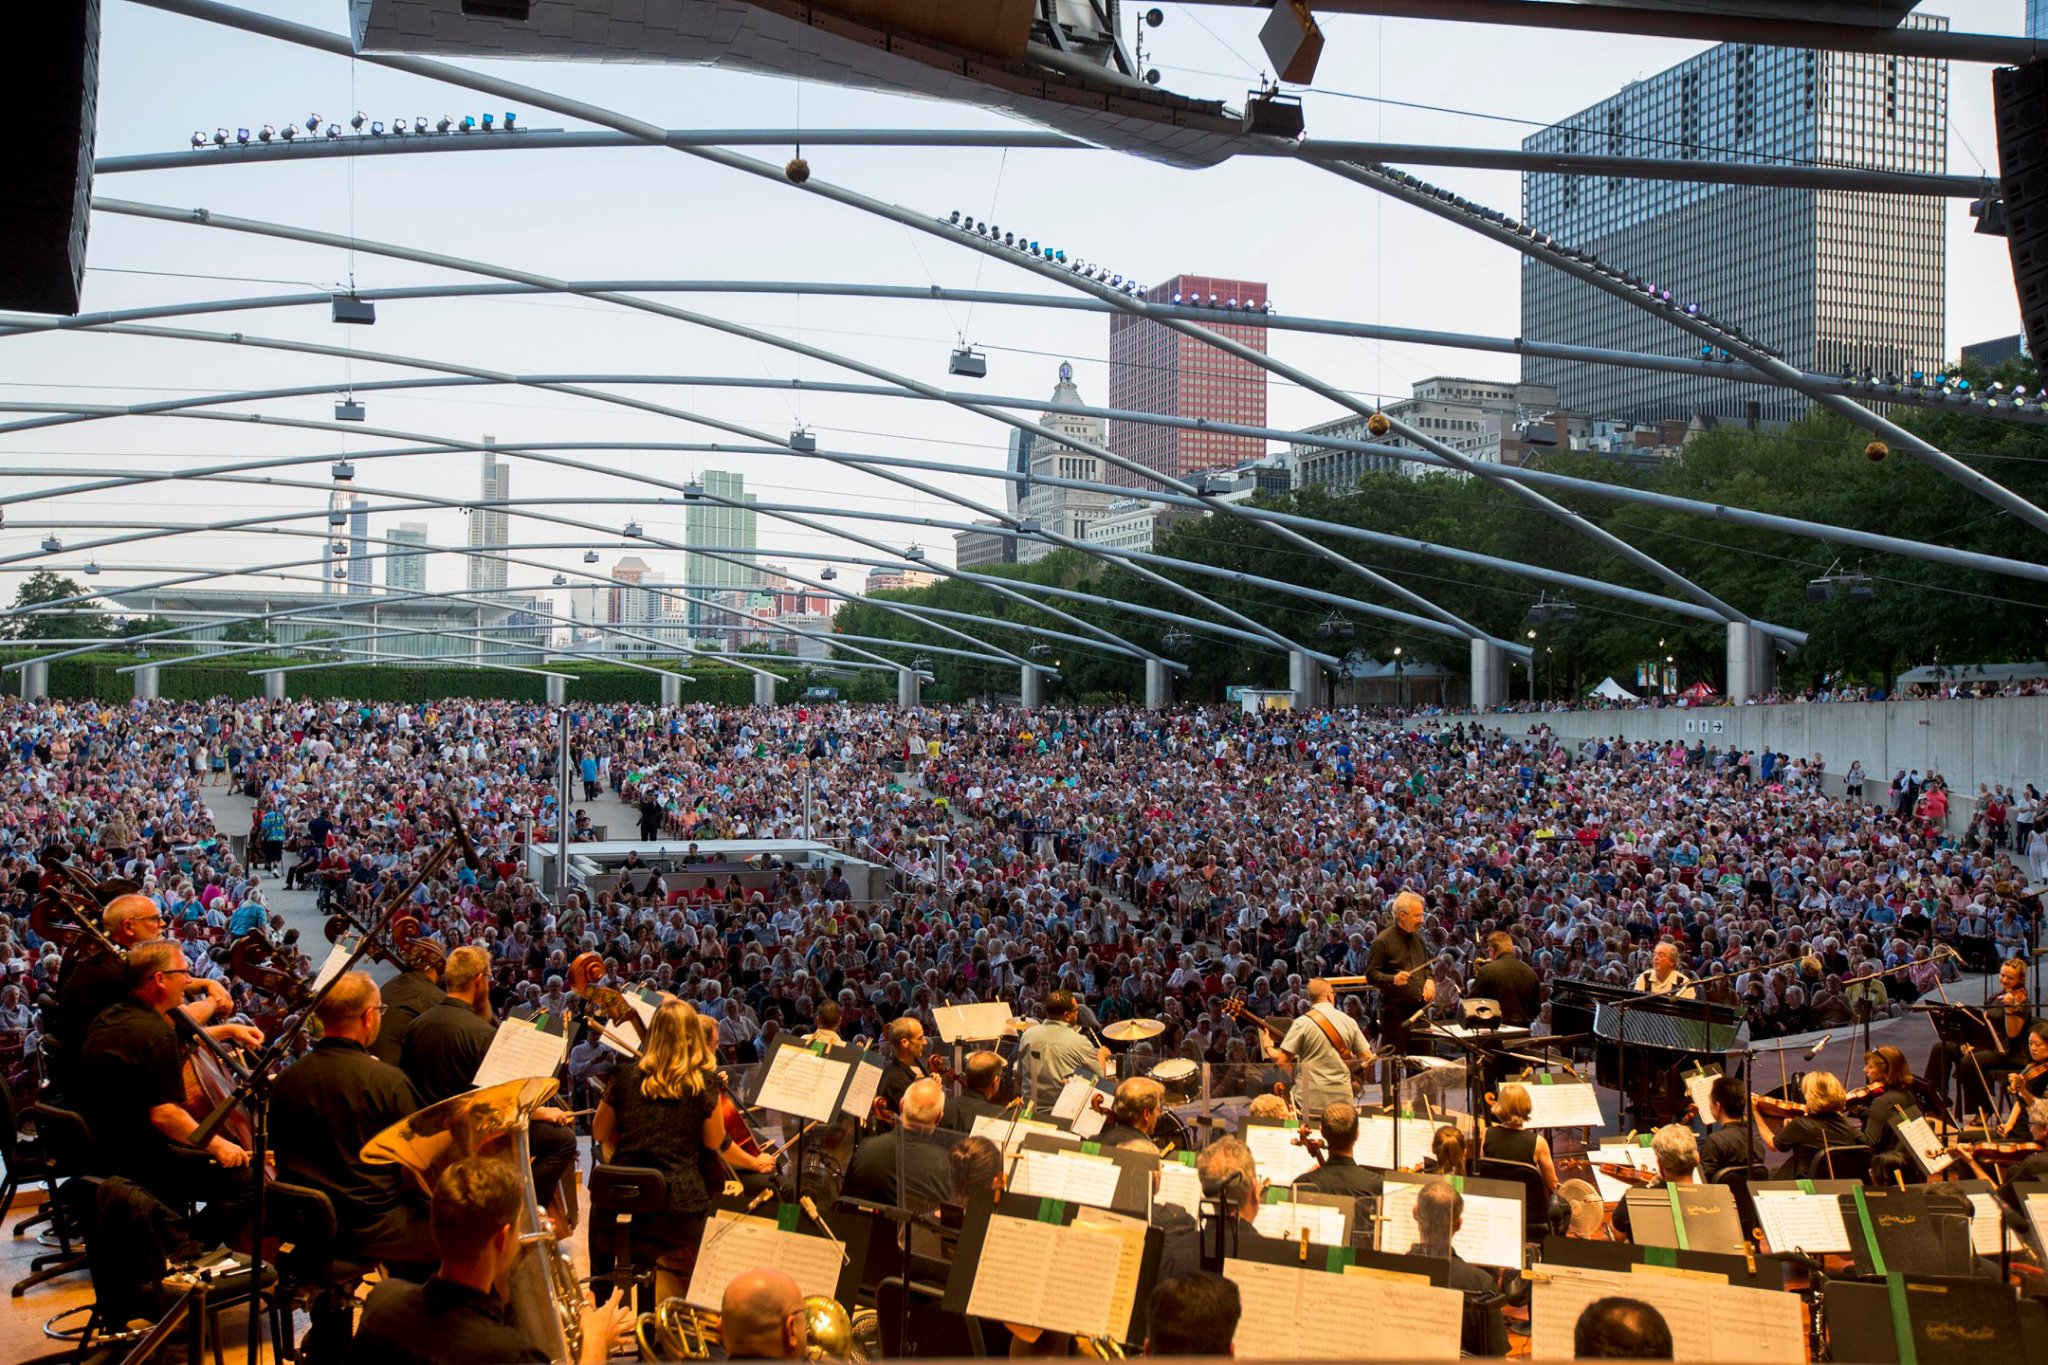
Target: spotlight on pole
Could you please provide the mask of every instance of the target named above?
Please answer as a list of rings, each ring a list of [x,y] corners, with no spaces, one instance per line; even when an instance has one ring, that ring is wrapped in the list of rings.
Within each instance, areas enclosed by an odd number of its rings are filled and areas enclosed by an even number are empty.
[[[372,325],[377,320],[373,301],[363,300],[353,294],[336,294],[331,297],[331,321],[337,324]]]

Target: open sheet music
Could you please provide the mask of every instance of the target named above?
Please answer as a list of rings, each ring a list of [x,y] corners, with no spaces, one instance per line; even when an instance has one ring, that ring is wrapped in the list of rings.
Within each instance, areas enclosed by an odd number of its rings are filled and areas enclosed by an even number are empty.
[[[881,1064],[868,1060],[861,1060],[853,1065],[845,1094],[840,1104],[840,1112],[851,1115],[857,1119],[866,1119],[870,1114],[885,1071]]]
[[[1899,1110],[1893,1110],[1893,1126],[1899,1137],[1924,1172],[1930,1175],[1941,1173],[1954,1163],[1955,1158],[1948,1153],[1942,1140],[1936,1135],[1925,1117],[1917,1114],[1909,1118],[1901,1117]]]
[[[511,1080],[554,1077],[567,1055],[566,1035],[547,1032],[528,1021],[508,1019],[497,1027],[491,1044],[480,1064],[473,1083],[480,1088]]]
[[[1590,1083],[1578,1082],[1544,1084],[1538,1083],[1523,1085],[1531,1100],[1531,1113],[1524,1126],[1531,1129],[1580,1127],[1597,1128],[1604,1126],[1595,1089]]]
[[[1476,1265],[1521,1269],[1523,1262],[1524,1215],[1520,1199],[1476,1195],[1465,1191],[1462,1223],[1452,1242],[1453,1248],[1463,1259]],[[1379,1251],[1409,1254],[1422,1241],[1415,1213],[1421,1183],[1388,1179],[1381,1204]]]
[[[1305,1229],[1312,1243],[1327,1246],[1343,1246],[1349,1243],[1349,1235],[1343,1210],[1333,1205],[1283,1200],[1260,1205],[1253,1225],[1261,1235],[1278,1239],[1297,1241]]]
[[[972,1315],[1049,1330],[1094,1337],[1110,1336],[1119,1318],[1127,1323],[1132,1306],[1115,1302],[1125,1245],[1120,1238],[1081,1226],[1069,1226],[992,1213],[983,1242],[966,1311]]]
[[[1009,1004],[1001,1001],[974,1004],[935,1006],[932,1012],[938,1035],[946,1043],[987,1041],[1003,1037],[1012,1014]]]
[[[1652,1273],[1653,1267],[1638,1266],[1633,1274],[1545,1264],[1535,1284],[1531,1310],[1533,1360],[1574,1359],[1573,1334],[1579,1316],[1588,1305],[1603,1297],[1624,1296],[1648,1302],[1660,1312],[1673,1335],[1674,1359],[1711,1365],[1806,1365],[1806,1339],[1799,1296],[1776,1290],[1753,1289],[1683,1274]]]
[[[1020,1118],[1012,1119],[994,1115],[982,1115],[973,1121],[970,1135],[986,1138],[1003,1149],[1006,1161],[1015,1155],[1027,1136],[1034,1133],[1048,1135],[1063,1139],[1072,1137],[1054,1125],[1040,1121]]]
[[[766,1265],[788,1272],[804,1295],[836,1296],[843,1263],[840,1245],[828,1238],[785,1231],[773,1220],[721,1211],[707,1222],[687,1294],[689,1304],[714,1311],[720,1308],[726,1287],[739,1275]]]
[[[1270,1184],[1288,1185],[1318,1167],[1313,1154],[1297,1141],[1301,1128],[1264,1124],[1245,1124],[1240,1134],[1253,1154],[1258,1175]]]
[[[1224,1261],[1223,1272],[1239,1289],[1242,1311],[1234,1342],[1234,1355],[1241,1359],[1397,1359],[1407,1361],[1456,1360],[1459,1356],[1464,1300],[1458,1291],[1364,1275],[1338,1274],[1231,1258]]]
[[[1622,1201],[1631,1185],[1602,1169],[1606,1166],[1623,1167],[1644,1171],[1653,1176],[1661,1176],[1653,1149],[1634,1145],[1608,1145],[1602,1144],[1588,1158],[1594,1173],[1596,1186],[1603,1201],[1617,1203]]]
[[[1013,1164],[1008,1189],[1017,1194],[1044,1197],[1105,1209],[1113,1207],[1120,1174],[1119,1165],[1109,1157],[1086,1154],[1078,1150],[1045,1151],[1028,1149],[1019,1151]]]
[[[1380,1170],[1391,1170],[1403,1165],[1411,1166],[1430,1154],[1437,1124],[1427,1119],[1407,1118],[1397,1120],[1387,1115],[1360,1115],[1359,1134],[1353,1157],[1359,1165]],[[1394,1143],[1397,1122],[1399,1126],[1399,1162],[1395,1160]]]
[[[607,1021],[600,1026],[599,1039],[602,1045],[631,1059],[639,1055],[642,1037],[651,1024],[658,1005],[645,999],[638,991],[622,992],[623,999],[639,1019],[640,1031],[636,1032],[630,1023]]]
[[[1995,1257],[2000,1253],[2000,1234],[2003,1230],[2007,1249],[2017,1252],[2026,1250],[2024,1239],[2016,1232],[2004,1225],[1996,1195],[1986,1190],[1973,1190],[1967,1194],[1971,1207],[1971,1226],[1973,1251],[1980,1256]]]
[[[817,1121],[829,1121],[836,1113],[852,1067],[850,1063],[818,1055],[795,1043],[780,1045],[769,1059],[768,1069],[753,1100],[758,1107]]]
[[[1753,1190],[1752,1195],[1767,1242],[1772,1251],[1780,1253],[1799,1251],[1812,1255],[1826,1253],[1849,1254],[1852,1248],[1838,1197],[1832,1194],[1809,1194],[1787,1191]]]
[[[1154,1199],[1155,1204],[1170,1204],[1182,1208],[1192,1217],[1199,1219],[1202,1193],[1199,1177],[1194,1165],[1181,1162],[1177,1157],[1162,1159],[1159,1169],[1160,1180]]]

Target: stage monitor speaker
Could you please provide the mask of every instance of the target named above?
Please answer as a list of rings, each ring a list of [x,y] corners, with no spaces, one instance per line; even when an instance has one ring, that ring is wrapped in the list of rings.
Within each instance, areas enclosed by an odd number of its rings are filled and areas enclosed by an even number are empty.
[[[0,308],[69,315],[79,312],[91,192],[100,23],[100,0],[44,0],[8,8],[9,41],[0,47],[0,127],[6,130],[0,149],[0,301]]]
[[[2000,169],[2000,195],[2003,201],[2006,232],[2025,338],[2038,366],[2048,352],[2048,60],[2036,59],[2018,68],[2001,68],[1993,73],[1996,124]]]

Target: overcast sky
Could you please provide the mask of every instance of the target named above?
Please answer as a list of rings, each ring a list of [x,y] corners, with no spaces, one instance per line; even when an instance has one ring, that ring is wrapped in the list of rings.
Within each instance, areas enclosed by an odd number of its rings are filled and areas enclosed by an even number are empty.
[[[96,194],[256,218],[456,254],[563,278],[799,279],[1048,291],[1053,286],[956,246],[670,150],[632,150],[371,158],[101,177]],[[957,207],[1151,281],[1184,271],[1266,280],[1281,311],[1479,333],[1518,333],[1518,263],[1513,253],[1307,166],[1250,157],[1194,173],[1104,152],[809,148],[814,175],[937,216]],[[1704,44],[1337,16],[1307,115],[1312,136],[1505,146],[1701,49]],[[184,148],[194,130],[343,118],[503,112],[465,91],[111,0],[105,7],[97,149],[104,156]],[[586,301],[535,298],[386,303],[374,328],[336,327],[323,308],[216,314],[171,325],[325,342],[522,372],[857,379],[835,368],[675,322]],[[946,353],[964,339],[988,355],[988,393],[1049,395],[1060,360],[1072,360],[1084,399],[1106,402],[1107,319],[1045,310],[747,295],[700,295],[672,300],[946,385]],[[87,308],[102,309],[325,289],[465,281],[447,271],[208,229],[99,214],[91,225]],[[498,73],[674,128],[1002,127],[988,112],[696,67],[503,63]],[[400,368],[207,344],[77,334],[0,339],[0,401],[129,404],[177,395],[401,377]],[[638,396],[777,433],[805,424],[830,448],[999,466],[1007,429],[937,404],[705,387],[634,389]],[[0,436],[0,468],[177,468],[217,460],[388,447],[390,440],[182,419],[132,417]],[[369,425],[460,440],[652,442],[720,439],[695,425],[530,389],[367,395]],[[197,522],[325,507],[319,491],[164,485],[8,508],[0,555],[33,550],[53,516],[75,546],[90,519]],[[584,458],[679,480],[701,468],[740,468],[760,499],[965,519],[960,508],[815,461],[623,451]],[[1146,38],[1170,88],[1238,103],[1261,69],[1256,11],[1168,6],[1167,23]],[[1434,373],[1512,378],[1508,357],[1277,333],[1273,352],[1358,393],[1397,398]],[[2019,330],[2005,241],[1973,235],[1963,202],[1948,202],[1948,348]],[[318,554],[318,543],[210,533],[100,551],[105,584],[163,576],[113,565],[248,565]],[[1988,66],[1952,69],[1950,171],[1996,173]],[[378,489],[473,497],[478,457],[454,452],[364,465],[359,482]],[[622,481],[514,462],[514,493],[538,498],[631,497]],[[1952,0],[1927,7],[1963,30],[2018,33],[2023,0]],[[1520,184],[1512,174],[1417,168],[1465,195],[1514,212]],[[1337,415],[1326,401],[1276,382],[1268,407],[1274,425],[1299,426]],[[344,0],[275,0],[262,8],[339,32]],[[762,549],[827,550],[832,538],[762,518]],[[951,533],[867,524],[872,535],[951,559]],[[235,409],[326,420],[333,400],[315,396]],[[437,542],[462,543],[461,512],[378,516],[426,522]],[[678,506],[637,511],[649,534],[683,539]],[[636,512],[616,506],[549,509],[614,527]],[[580,534],[515,517],[514,541],[575,538]],[[999,484],[935,475],[943,485],[999,505]],[[444,558],[430,570],[430,588],[459,588],[461,561]],[[656,570],[680,578],[680,555],[641,551]],[[519,110],[530,127],[574,126],[554,115]],[[7,493],[55,484],[0,475]],[[545,570],[513,568],[512,582],[544,583]],[[581,569],[576,552],[535,556]],[[324,462],[287,475],[324,481]]]

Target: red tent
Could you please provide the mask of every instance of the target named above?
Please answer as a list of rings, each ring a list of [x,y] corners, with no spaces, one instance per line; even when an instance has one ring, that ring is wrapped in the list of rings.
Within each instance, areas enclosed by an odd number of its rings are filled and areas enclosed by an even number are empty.
[[[1713,698],[1718,694],[1706,681],[1699,681],[1689,688],[1685,689],[1681,695],[1688,700],[1697,703]]]

